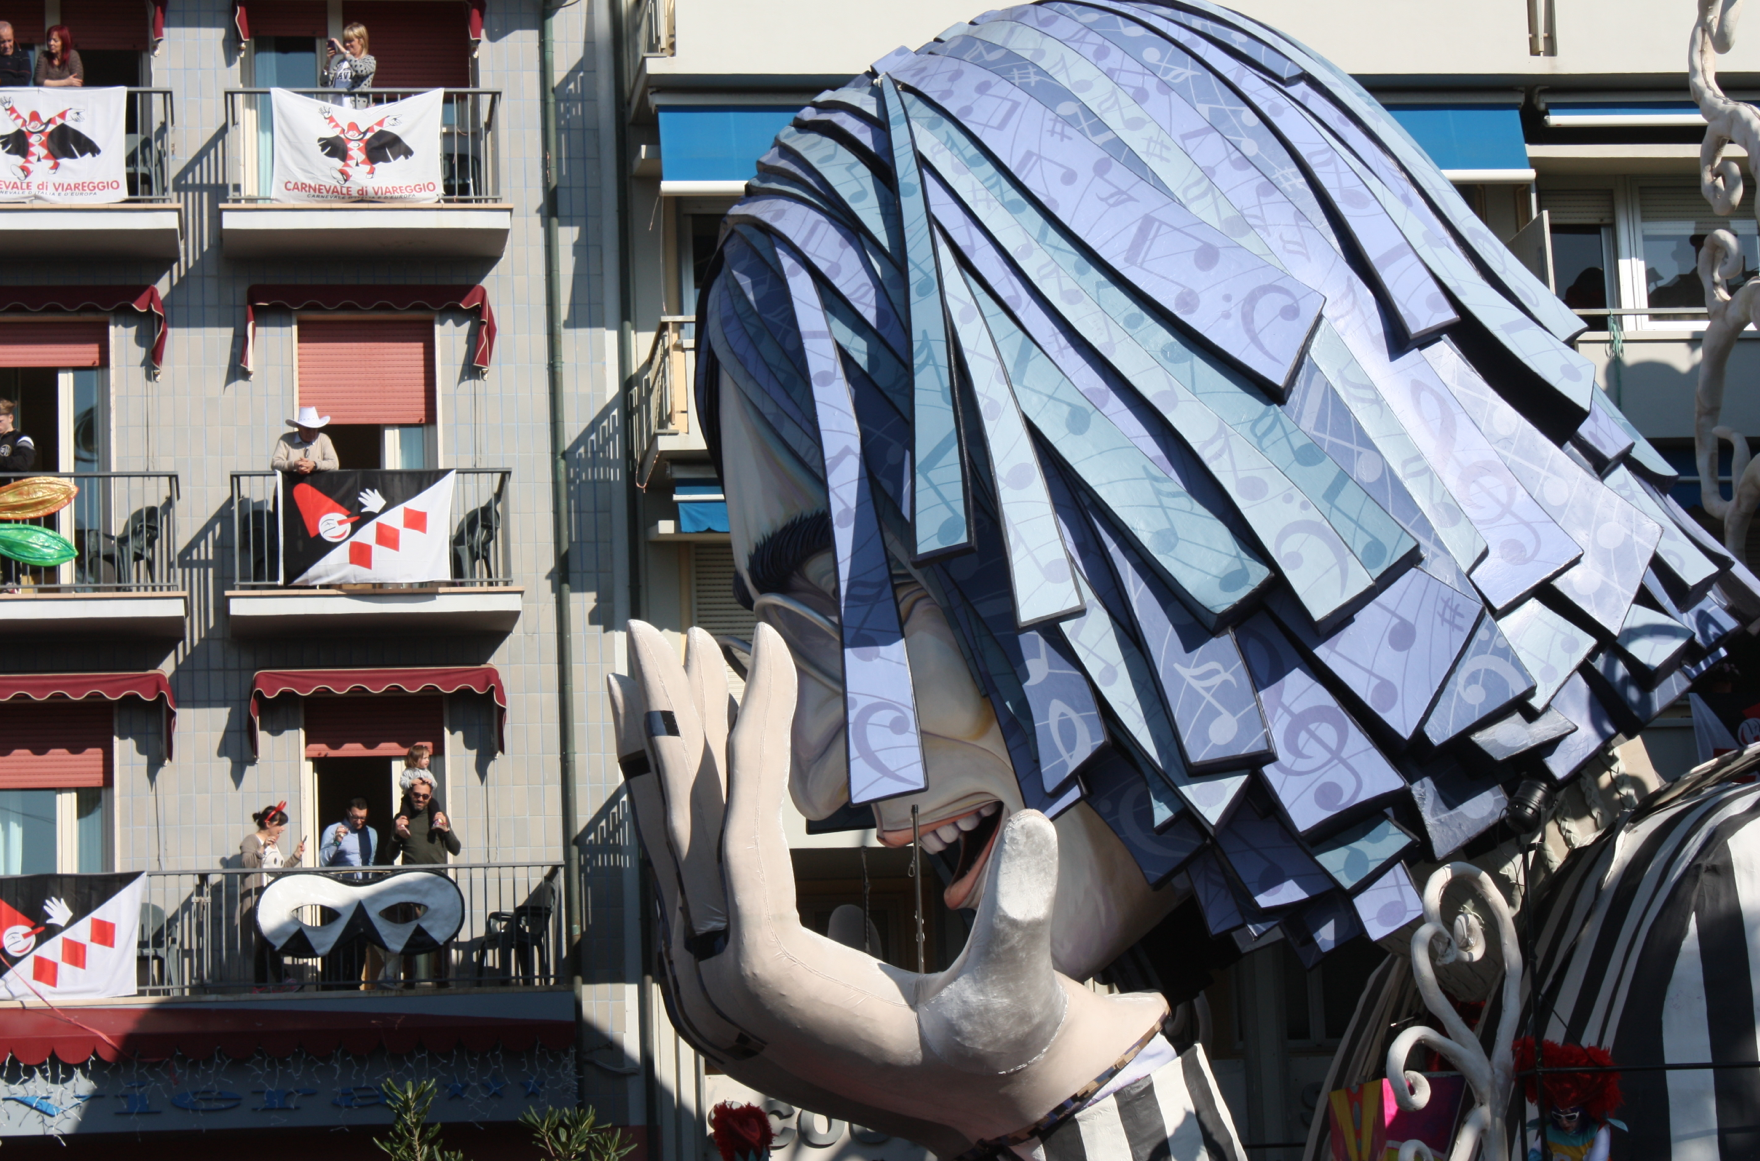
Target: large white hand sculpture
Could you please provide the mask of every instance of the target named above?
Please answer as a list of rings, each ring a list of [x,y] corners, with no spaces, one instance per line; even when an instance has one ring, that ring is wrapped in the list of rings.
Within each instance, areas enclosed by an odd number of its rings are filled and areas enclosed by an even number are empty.
[[[1043,814],[1027,811],[1011,817],[1000,836],[967,946],[947,972],[918,975],[814,933],[799,922],[792,861],[782,826],[796,690],[795,666],[781,637],[759,624],[742,709],[731,701],[719,650],[706,632],[691,630],[684,666],[657,629],[636,620],[629,628],[631,676],[609,679],[619,741],[639,830],[655,873],[666,919],[663,947],[670,1011],[681,1033],[737,1080],[773,1096],[916,1141],[951,1159],[975,1143],[1026,1129],[1115,1069],[1156,1033],[1167,1007],[1159,994],[1103,996],[1054,971],[1049,927],[1057,885],[1057,833]]]

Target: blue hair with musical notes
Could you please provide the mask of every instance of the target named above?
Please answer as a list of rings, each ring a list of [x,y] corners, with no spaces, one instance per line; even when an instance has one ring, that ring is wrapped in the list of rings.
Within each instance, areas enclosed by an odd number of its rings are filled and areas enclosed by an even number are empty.
[[[990,12],[815,99],[777,139],[730,214],[699,307],[698,405],[716,455],[723,391],[825,490],[827,512],[774,530],[740,563],[746,599],[777,586],[806,551],[835,553],[853,803],[921,790],[924,777],[893,577],[910,575],[940,603],[1000,721],[1026,804],[1053,813],[1085,799],[1131,851],[1151,884],[1187,874],[1213,934],[1283,927],[1310,959],[1355,935],[1386,936],[1419,911],[1403,857],[1443,858],[1487,836],[1520,778],[1562,783],[1681,694],[1760,604],[1754,578],[1670,499],[1673,472],[1596,385],[1593,366],[1568,343],[1585,326],[1496,239],[1396,121],[1343,73],[1288,39],[1212,4],[1059,0]]]

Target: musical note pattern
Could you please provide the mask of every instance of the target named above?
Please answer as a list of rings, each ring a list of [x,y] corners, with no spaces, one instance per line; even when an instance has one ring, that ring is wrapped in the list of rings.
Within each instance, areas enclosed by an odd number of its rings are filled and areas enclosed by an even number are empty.
[[[1347,76],[1266,28],[1201,0],[1170,7],[1122,0],[1051,0],[988,12],[815,98],[774,141],[728,219],[702,306],[698,394],[734,398],[826,487],[841,613],[851,802],[918,793],[928,781],[894,587],[915,582],[942,608],[998,721],[1025,805],[1054,815],[1082,803],[1106,824],[1153,886],[1183,876],[1213,932],[1249,944],[1280,927],[1307,963],[1355,937],[1386,938],[1421,910],[1404,861],[1488,843],[1520,778],[1566,782],[1620,735],[1632,736],[1711,666],[1760,611],[1760,583],[1672,499],[1673,470],[1595,383],[1592,366],[1566,343],[1583,325],[1500,245],[1413,141]]]

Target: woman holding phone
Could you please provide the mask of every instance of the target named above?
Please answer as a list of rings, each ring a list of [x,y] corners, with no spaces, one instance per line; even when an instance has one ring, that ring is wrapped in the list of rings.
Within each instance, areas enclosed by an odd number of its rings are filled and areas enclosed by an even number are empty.
[[[325,76],[325,87],[349,92],[370,89],[376,68],[375,58],[368,53],[369,38],[367,28],[359,22],[352,22],[344,28],[341,40],[330,38],[327,48],[328,58]],[[353,107],[364,108],[368,102],[363,98],[352,101]]]

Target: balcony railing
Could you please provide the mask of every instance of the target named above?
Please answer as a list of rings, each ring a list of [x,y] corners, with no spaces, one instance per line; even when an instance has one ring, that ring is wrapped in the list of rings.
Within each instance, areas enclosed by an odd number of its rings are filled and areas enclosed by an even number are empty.
[[[551,987],[567,982],[563,925],[565,879],[560,863],[463,863],[444,866],[319,869],[353,886],[403,874],[443,873],[456,884],[463,898],[464,920],[456,936],[435,953],[404,956],[401,965],[376,972],[362,969],[386,958],[382,955],[370,960],[357,948],[335,948],[328,957],[283,958],[267,980],[259,979],[254,903],[267,879],[303,869],[267,870],[147,871],[137,948],[137,986],[141,995],[193,996],[260,991],[387,991],[419,987]],[[298,917],[314,925],[333,918],[314,905]]]
[[[445,89],[442,110],[442,203],[490,203],[501,201],[498,140],[495,130],[500,91],[483,89]],[[272,191],[274,132],[270,88],[228,89],[225,135],[226,162],[232,200],[247,203],[274,203]],[[316,99],[359,101],[369,107],[415,96],[426,89],[378,89],[345,94],[330,89],[296,89],[288,91]]]
[[[510,539],[506,526],[508,469],[457,468],[455,472],[450,549],[451,578],[424,583],[450,587],[499,587],[511,584],[512,562]],[[280,474],[270,470],[231,473],[231,503],[234,589],[266,589],[286,584],[280,550],[282,524]]]
[[[661,437],[691,435],[695,370],[695,340],[684,333],[696,322],[694,316],[662,316],[648,355],[631,388],[632,452],[637,458],[637,485],[645,487],[662,449]]]
[[[60,567],[32,568],[10,559],[0,559],[0,572],[6,587],[33,587],[41,591],[76,592],[174,592],[184,587],[176,556],[175,508],[180,495],[179,475],[174,472],[0,473],[0,487],[24,479],[48,477],[72,482],[79,490],[72,503],[53,515],[17,522],[47,528],[72,542],[78,556]]]
[[[676,50],[675,0],[640,0],[630,6],[626,41],[628,54],[626,75],[633,84],[638,76],[642,63],[647,58],[672,56]]]

